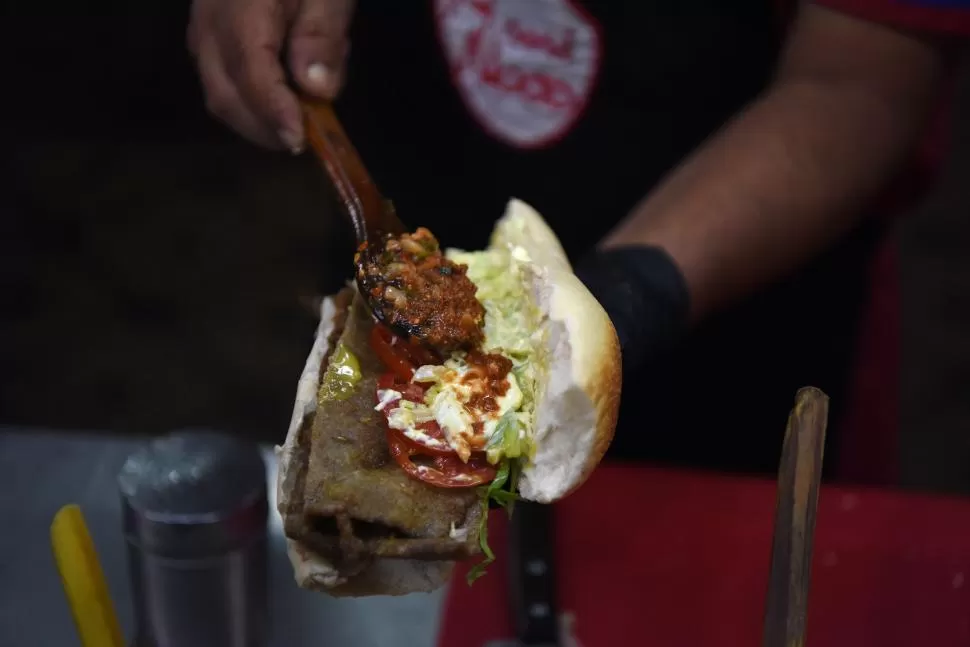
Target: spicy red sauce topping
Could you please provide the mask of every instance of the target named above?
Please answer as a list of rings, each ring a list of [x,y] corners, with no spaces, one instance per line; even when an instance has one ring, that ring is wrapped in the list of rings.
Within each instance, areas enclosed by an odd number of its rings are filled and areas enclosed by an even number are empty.
[[[484,339],[483,329],[485,309],[476,297],[476,285],[466,276],[467,266],[455,263],[444,257],[434,236],[426,228],[419,228],[412,234],[385,237],[381,252],[373,256],[363,269],[370,293],[370,297],[380,301],[386,324],[403,329],[426,345],[444,352],[478,347]]]

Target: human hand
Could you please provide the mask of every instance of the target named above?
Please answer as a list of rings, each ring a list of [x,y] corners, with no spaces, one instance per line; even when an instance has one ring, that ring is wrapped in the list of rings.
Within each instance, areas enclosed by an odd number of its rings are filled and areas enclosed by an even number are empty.
[[[304,125],[297,96],[289,84],[282,60],[285,46],[286,67],[300,89],[317,98],[333,99],[341,89],[348,46],[347,31],[355,0],[193,0],[187,37],[189,50],[196,60],[208,111],[251,141],[268,148],[299,152],[304,147]]]
[[[646,246],[629,246],[594,252],[580,261],[576,268],[576,274],[602,305],[612,320],[620,342],[624,373],[632,374],[638,371],[648,359],[672,345],[686,329],[689,310],[689,294],[685,279],[671,257],[661,248]]]

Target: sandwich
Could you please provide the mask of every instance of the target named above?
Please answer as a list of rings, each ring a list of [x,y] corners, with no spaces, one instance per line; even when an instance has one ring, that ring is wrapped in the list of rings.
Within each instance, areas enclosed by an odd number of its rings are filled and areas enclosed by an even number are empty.
[[[298,585],[339,596],[394,595],[433,590],[446,582],[456,561],[478,559],[469,579],[479,576],[494,557],[487,540],[487,516],[497,506],[511,511],[517,499],[552,504],[580,486],[603,457],[615,429],[621,382],[620,346],[608,315],[575,275],[556,236],[534,208],[513,198],[494,229],[488,248],[480,251],[442,250],[427,229],[387,241],[387,249],[420,266],[429,280],[402,284],[411,268],[394,257],[382,272],[360,282],[371,294],[403,307],[378,322],[357,286],[350,286],[322,301],[316,337],[298,385],[296,401],[286,440],[278,449],[277,503]]]

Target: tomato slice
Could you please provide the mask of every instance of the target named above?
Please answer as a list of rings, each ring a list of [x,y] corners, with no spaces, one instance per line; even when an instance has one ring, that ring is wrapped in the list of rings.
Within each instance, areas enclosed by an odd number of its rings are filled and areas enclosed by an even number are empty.
[[[386,367],[406,381],[410,380],[416,367],[424,365],[441,365],[441,358],[433,351],[405,338],[396,335],[383,325],[375,324],[372,329],[370,336],[370,345]]]
[[[437,487],[450,488],[474,487],[495,480],[496,468],[489,464],[483,452],[475,452],[467,463],[461,461],[456,452],[447,443],[443,432],[434,420],[417,425],[425,433],[417,438],[408,437],[402,431],[386,427],[389,450],[400,467],[411,477]],[[416,402],[423,402],[425,390],[421,385],[409,383],[414,369],[387,340],[383,333],[372,333],[371,342],[378,355],[392,371],[378,377],[377,390],[393,389],[401,392],[403,398]],[[389,411],[395,408],[397,401],[391,401],[383,409],[385,420]]]
[[[448,488],[462,488],[478,486],[493,481],[498,471],[488,463],[484,455],[475,455],[465,464],[456,454],[428,457],[424,448],[419,449],[405,441],[405,437],[389,428],[387,436],[390,453],[401,468],[411,477],[437,487]]]
[[[438,354],[431,350],[411,341],[406,341],[405,344],[406,351],[412,361],[416,366],[431,365],[438,365],[442,364],[442,359]]]
[[[426,389],[422,385],[405,382],[400,381],[394,373],[385,373],[378,378],[375,396],[377,396],[376,391],[385,390],[394,390],[400,392],[404,399],[417,403],[423,403]],[[385,412],[395,407],[391,405],[397,401],[390,401],[393,402],[384,408]],[[376,401],[380,402],[379,396]]]
[[[403,344],[399,343],[399,339],[382,326],[375,324],[372,329],[369,339],[370,346],[387,369],[403,382],[410,382],[414,372],[415,367],[409,356],[403,349]]]
[[[391,430],[399,435],[404,443],[408,444],[416,452],[437,456],[447,456],[458,455],[448,442],[443,432],[436,421],[430,421],[416,425],[417,429],[421,431],[420,435],[409,436],[403,431],[395,429]]]
[[[384,373],[379,376],[377,383],[377,390],[395,389],[395,386],[401,384],[398,380],[394,373]]]
[[[427,422],[421,423],[415,427],[423,432],[414,438],[407,436],[402,430],[392,430],[399,434],[402,441],[412,446],[415,451],[421,451],[433,455],[450,455],[455,453],[453,448],[448,444],[443,432],[437,422],[432,420]],[[398,381],[393,373],[385,373],[378,378],[377,390],[393,389],[401,392],[404,399],[419,403],[423,402],[425,389],[417,384],[409,384]],[[390,411],[398,406],[398,400],[390,400],[382,410],[386,418]],[[380,403],[380,399],[375,392],[375,401]]]
[[[417,384],[406,384],[400,390],[404,399],[417,403],[423,403],[425,396],[425,389]]]

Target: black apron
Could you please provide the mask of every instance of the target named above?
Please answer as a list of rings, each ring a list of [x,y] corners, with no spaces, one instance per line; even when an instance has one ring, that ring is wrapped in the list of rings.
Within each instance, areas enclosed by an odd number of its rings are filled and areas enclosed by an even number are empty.
[[[780,21],[773,0],[610,1],[581,3],[602,29],[602,66],[584,115],[561,140],[536,150],[519,150],[488,134],[470,113],[452,82],[435,26],[431,3],[360,1],[353,26],[348,82],[337,109],[377,181],[407,223],[428,226],[446,245],[473,249],[485,246],[489,233],[511,195],[535,205],[555,230],[572,260],[590,250],[678,162],[766,86],[780,48]],[[775,471],[788,410],[798,387],[811,384],[822,388],[833,397],[834,436],[863,293],[872,234],[863,231],[784,282],[706,321],[669,356],[624,384],[621,415],[610,457],[615,460],[642,460],[751,471]]]

